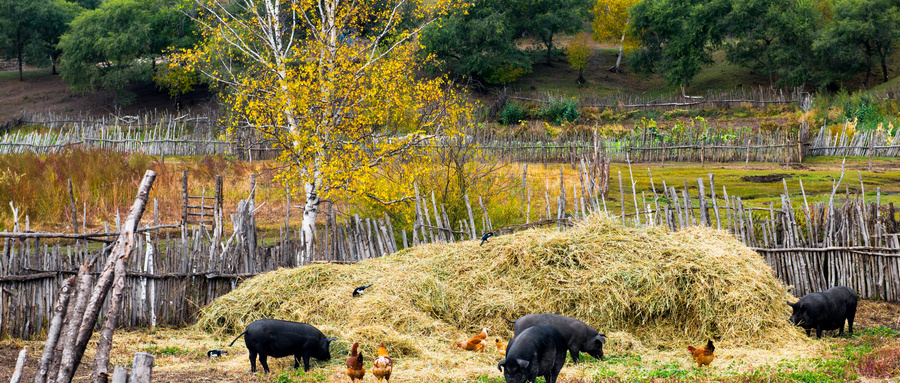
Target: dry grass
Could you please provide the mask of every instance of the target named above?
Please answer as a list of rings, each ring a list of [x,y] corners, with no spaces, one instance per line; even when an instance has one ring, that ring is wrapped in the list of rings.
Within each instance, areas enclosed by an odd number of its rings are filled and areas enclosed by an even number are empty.
[[[569,231],[531,230],[497,238],[480,248],[476,242],[425,246],[353,265],[320,264],[296,269],[281,269],[251,279],[204,309],[196,327],[224,339],[239,332],[253,320],[269,317],[310,323],[340,340],[332,345],[332,355],[342,360],[350,343],[359,341],[365,353],[374,354],[376,344],[383,341],[402,366],[401,380],[424,380],[471,379],[479,376],[499,374],[495,367],[501,356],[495,353],[472,353],[455,350],[454,344],[490,325],[490,337],[510,338],[511,329],[499,315],[513,318],[531,312],[554,312],[576,317],[610,336],[607,353],[647,355],[642,361],[658,359],[691,363],[683,347],[715,338],[722,360],[739,359],[747,366],[810,352],[815,346],[785,320],[790,315],[784,301],[791,296],[761,258],[726,233],[696,228],[676,233],[661,229],[624,229],[606,217],[594,216]],[[375,283],[362,298],[350,298],[353,286]],[[591,365],[568,367],[563,373],[584,377]],[[334,362],[331,371],[341,371]]]

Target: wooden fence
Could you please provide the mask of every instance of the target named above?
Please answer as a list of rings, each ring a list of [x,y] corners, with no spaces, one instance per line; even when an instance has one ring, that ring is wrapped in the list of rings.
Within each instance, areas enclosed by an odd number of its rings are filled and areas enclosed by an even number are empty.
[[[823,126],[811,140],[810,145],[810,155],[827,156],[887,157],[895,157],[900,156],[900,128],[892,134],[886,130],[869,130],[857,131],[854,123],[848,122],[834,130],[828,126]]]
[[[675,186],[653,183],[653,190],[628,194],[620,172],[618,176],[619,188],[603,194],[600,166],[586,158],[579,162],[580,176],[575,185],[561,184],[555,200],[545,191],[543,206],[531,212],[531,192],[521,191],[528,196],[520,225],[495,227],[482,200],[464,197],[467,213],[461,220],[450,220],[446,207],[438,203],[433,193],[417,193],[409,209],[416,209],[411,229],[405,230],[395,226],[390,216],[362,218],[357,215],[338,223],[337,215],[328,205],[312,238],[306,239],[302,231],[285,226],[276,235],[256,231],[253,213],[256,204],[253,198],[242,201],[230,216],[234,232],[229,235],[201,224],[162,226],[157,221],[139,231],[133,253],[128,261],[125,308],[119,322],[124,327],[151,327],[158,324],[175,325],[193,323],[200,308],[236,287],[243,279],[281,267],[295,267],[316,262],[349,263],[393,253],[400,249],[425,243],[475,240],[488,231],[500,235],[534,227],[549,226],[563,230],[589,214],[600,211],[613,216],[627,226],[664,225],[673,230],[695,225],[724,229],[761,254],[785,283],[794,286],[793,293],[799,296],[835,285],[847,285],[863,297],[900,301],[900,226],[893,205],[881,205],[880,192],[839,195],[836,191],[823,202],[809,204],[801,186],[790,194],[786,181],[781,206],[747,206],[739,197],[727,194],[727,187],[717,188],[712,175],[678,191]],[[74,274],[79,266],[94,257],[106,257],[106,241],[117,233],[54,235],[30,232],[0,233],[4,240],[0,261],[0,331],[19,338],[34,337],[46,325],[63,279]],[[607,208],[607,195],[624,202],[617,212]],[[789,197],[803,195],[803,206],[794,207]],[[48,238],[78,239],[67,244],[48,242]]]
[[[801,162],[808,154],[806,139],[808,135],[808,125],[804,123],[798,132],[792,133],[780,129],[772,132],[754,132],[750,129],[713,128],[689,127],[676,135],[664,135],[646,128],[620,138],[597,137],[593,138],[589,135],[573,135],[556,138],[538,135],[510,136],[490,135],[482,136],[474,135],[474,141],[482,152],[501,156],[513,161],[537,163],[571,163],[592,152],[596,143],[602,147],[610,161],[619,163],[634,162],[695,162],[702,163],[753,162],[780,163],[787,164]],[[440,145],[440,143],[431,143],[427,145]]]
[[[779,105],[796,104],[802,108],[809,109],[811,105],[812,95],[800,88],[788,89],[780,89],[769,87],[740,87],[735,89],[723,91],[709,90],[701,95],[688,95],[684,91],[666,94],[652,95],[630,94],[618,94],[607,96],[600,96],[592,94],[580,94],[577,99],[579,107],[590,108],[628,110],[643,110],[647,109],[658,110],[692,109],[715,108],[726,108],[746,105],[760,108],[770,105]],[[514,89],[508,89],[501,92],[500,99],[510,99],[534,103],[546,104],[553,98],[565,98],[565,96],[532,91],[525,91]]]
[[[0,154],[21,153],[49,154],[70,148],[103,149],[121,152],[163,156],[170,155],[192,156],[197,155],[232,155],[242,160],[274,159],[279,152],[267,141],[258,137],[257,132],[245,131],[234,132],[229,140],[220,139],[225,133],[225,129],[218,125],[218,116],[214,114],[206,116],[174,116],[163,113],[151,113],[139,116],[111,116],[95,118],[63,116],[51,114],[27,114],[14,121],[14,126],[35,125],[42,128],[26,133],[20,131],[0,136]]]

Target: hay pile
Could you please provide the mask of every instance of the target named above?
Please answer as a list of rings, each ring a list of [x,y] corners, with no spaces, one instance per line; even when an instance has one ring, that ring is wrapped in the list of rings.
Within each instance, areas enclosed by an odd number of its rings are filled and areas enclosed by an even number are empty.
[[[578,318],[610,336],[607,353],[681,349],[688,343],[702,344],[707,338],[718,339],[718,347],[778,348],[805,342],[804,335],[785,320],[791,315],[785,301],[792,296],[760,257],[725,232],[696,228],[674,233],[662,228],[628,229],[609,219],[595,214],[568,231],[559,232],[553,229],[531,230],[494,238],[482,247],[475,241],[444,245],[429,245],[352,265],[319,264],[293,269],[281,269],[251,279],[202,310],[197,327],[224,337],[236,334],[254,320],[267,317],[310,323],[349,344],[359,340],[365,351],[373,352],[376,344],[385,341],[398,356],[420,359],[429,367],[459,367],[472,358],[485,359],[472,375],[494,370],[496,357],[454,351],[453,344],[479,332],[482,327],[491,326],[491,341],[498,335],[508,341],[512,329],[500,315],[513,319],[528,313],[553,312]],[[353,287],[375,283],[362,298],[350,298]],[[337,357],[344,355],[340,346],[331,353]]]

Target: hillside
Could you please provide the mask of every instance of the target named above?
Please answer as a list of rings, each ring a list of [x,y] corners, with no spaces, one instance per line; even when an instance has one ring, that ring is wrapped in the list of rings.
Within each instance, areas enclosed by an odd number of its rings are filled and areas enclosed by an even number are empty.
[[[160,90],[154,85],[137,86],[129,89],[137,95],[135,103],[128,105],[118,104],[115,91],[99,91],[83,94],[69,90],[65,82],[57,75],[51,75],[49,69],[29,69],[24,72],[24,81],[19,81],[17,72],[12,70],[0,71],[0,126],[24,113],[50,113],[68,115],[102,116],[111,114],[126,115],[134,115],[150,111],[168,111],[172,113],[188,113],[195,109],[215,107],[212,97],[205,91],[195,92],[184,97],[183,104],[185,109],[180,111],[166,92]]]

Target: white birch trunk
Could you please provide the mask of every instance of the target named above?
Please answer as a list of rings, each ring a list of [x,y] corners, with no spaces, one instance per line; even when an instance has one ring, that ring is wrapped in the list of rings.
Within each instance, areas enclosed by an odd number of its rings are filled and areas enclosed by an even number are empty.
[[[320,199],[314,183],[306,183],[305,186],[306,196],[302,224],[302,228],[306,242],[305,247],[304,263],[308,263],[311,259],[312,255],[312,244],[315,239],[314,235],[315,229],[315,224],[318,212]]]
[[[620,40],[620,43],[619,50],[615,66],[609,69],[609,71],[616,73],[618,73],[622,61],[624,44],[625,34],[623,34]]]

